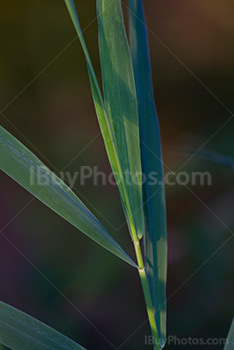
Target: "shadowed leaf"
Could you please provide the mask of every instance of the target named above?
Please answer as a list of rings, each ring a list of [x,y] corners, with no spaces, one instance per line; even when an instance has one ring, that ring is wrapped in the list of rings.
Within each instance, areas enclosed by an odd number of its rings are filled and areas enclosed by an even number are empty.
[[[0,169],[2,170],[41,201],[58,214],[99,244],[108,250],[133,266],[136,266],[129,256],[125,253],[116,241],[110,236],[102,225],[69,187],[59,178],[52,172],[29,150],[14,137],[0,126]]]
[[[167,247],[166,215],[164,185],[163,166],[159,125],[154,100],[151,72],[151,66],[149,54],[147,31],[145,24],[145,20],[142,2],[141,0],[129,0],[130,38],[130,43],[133,61],[136,83],[138,102],[138,106],[140,125],[141,153],[143,172],[148,180],[143,184],[144,207],[146,226],[146,233],[144,238],[146,271],[153,305],[154,309],[160,342],[161,347],[165,346],[166,336],[166,293]],[[157,173],[157,183],[153,184],[149,179],[152,173]]]
[[[28,315],[4,303],[0,302],[0,343],[8,347],[13,350],[86,350],[84,348],[52,328],[48,326]]]
[[[99,43],[105,103],[110,120],[113,132],[117,145],[118,153],[122,170],[125,174],[129,174],[129,178],[126,181],[126,187],[130,204],[131,213],[127,212],[130,223],[130,230],[133,234],[134,240],[134,230],[137,234],[137,238],[141,238],[144,232],[144,226],[142,202],[142,188],[140,178],[138,182],[136,177],[142,174],[140,155],[139,128],[138,111],[137,100],[132,60],[126,34],[120,0],[97,0],[97,11],[99,27]]]

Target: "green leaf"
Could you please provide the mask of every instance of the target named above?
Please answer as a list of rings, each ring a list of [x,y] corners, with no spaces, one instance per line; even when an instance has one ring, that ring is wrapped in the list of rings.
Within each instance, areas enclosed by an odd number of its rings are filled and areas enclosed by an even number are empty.
[[[134,233],[136,232],[138,238],[141,238],[144,232],[143,207],[141,176],[142,171],[141,167],[140,150],[138,112],[136,90],[131,55],[127,39],[120,0],[97,0],[97,9],[99,28],[99,43],[105,103],[106,107],[111,123],[112,129],[117,145],[118,153],[122,170],[126,174],[125,179],[125,183],[130,203],[130,212],[127,212],[130,224],[130,231],[135,241]]]
[[[95,108],[99,124],[103,138],[109,161],[114,175],[117,181],[121,196],[122,200],[128,203],[127,193],[124,187],[123,175],[118,156],[116,143],[111,129],[111,125],[106,110],[102,95],[91,61],[81,29],[78,16],[75,5],[73,0],[64,0],[71,18],[74,26],[82,47],[86,60],[90,82],[91,89]]]
[[[133,204],[134,197],[141,198],[141,190],[140,186],[133,186],[135,191],[131,191],[131,186],[127,185],[128,177],[126,182],[127,174],[124,173],[125,169],[122,159],[123,156],[122,151],[122,147],[120,150],[112,125],[112,119],[107,112],[105,104],[102,95],[92,64],[85,42],[80,25],[79,20],[74,2],[74,0],[64,0],[67,7],[75,28],[86,58],[91,87],[95,108],[105,145],[110,164],[118,185],[125,215],[131,232],[135,235],[137,230],[136,225],[137,223],[139,228],[138,235],[142,235],[141,231],[143,231],[142,214],[141,215],[142,207],[142,201],[141,204],[134,202]],[[135,141],[131,147],[135,147],[136,143]],[[139,163],[139,157],[136,159],[136,163]],[[140,218],[140,222],[136,222],[137,218]],[[135,130],[132,127],[132,132]],[[132,139],[134,134],[131,134]],[[136,187],[138,192],[136,194]]]
[[[234,350],[234,321],[233,319],[231,327],[229,331],[225,347],[224,346],[224,350]]]
[[[96,242],[131,265],[136,266],[129,256],[125,253],[119,245],[107,232],[101,224],[76,195],[67,185],[44,165],[37,157],[15,138],[3,128],[0,126],[0,169],[2,170],[51,209],[84,233]]]
[[[129,0],[130,32],[130,43],[133,61],[137,91],[140,126],[141,152],[143,172],[147,180],[143,185],[144,207],[146,226],[146,233],[144,237],[145,251],[145,260],[147,277],[150,289],[151,296],[154,307],[158,332],[162,348],[166,340],[166,284],[167,262],[167,243],[166,220],[165,197],[163,167],[159,125],[154,100],[151,71],[151,66],[149,53],[148,40],[143,7],[141,0]],[[150,180],[150,174],[157,173],[157,183],[153,184]]]
[[[8,347],[13,350],[86,350],[84,348],[52,328],[48,326],[28,315],[0,301],[0,343]]]

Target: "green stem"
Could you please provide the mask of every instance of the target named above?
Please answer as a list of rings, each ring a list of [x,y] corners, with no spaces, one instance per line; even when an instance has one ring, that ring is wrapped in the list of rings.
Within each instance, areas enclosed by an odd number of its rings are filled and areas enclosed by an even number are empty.
[[[141,281],[143,291],[145,300],[148,317],[153,337],[154,337],[154,345],[155,350],[160,350],[160,347],[158,334],[157,327],[155,319],[154,311],[151,298],[148,284],[142,254],[139,239],[138,241],[134,241],[134,246],[138,264],[139,267],[138,270]]]

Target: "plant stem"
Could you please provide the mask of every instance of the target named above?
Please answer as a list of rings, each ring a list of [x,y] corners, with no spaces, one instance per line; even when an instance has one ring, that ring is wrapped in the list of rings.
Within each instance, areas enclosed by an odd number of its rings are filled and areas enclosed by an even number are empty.
[[[157,327],[155,319],[154,311],[151,298],[148,284],[142,254],[139,240],[135,241],[134,242],[134,246],[138,264],[139,266],[138,270],[141,282],[145,300],[148,317],[153,337],[154,337],[154,346],[155,350],[160,350],[160,347],[158,334]]]

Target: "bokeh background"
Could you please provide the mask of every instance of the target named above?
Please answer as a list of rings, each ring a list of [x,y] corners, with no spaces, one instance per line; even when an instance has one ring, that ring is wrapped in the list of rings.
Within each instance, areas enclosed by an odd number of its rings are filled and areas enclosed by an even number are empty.
[[[234,58],[234,4],[232,0],[162,1],[147,0],[145,6],[149,33],[156,100],[161,128],[165,168],[175,170],[182,166],[184,171],[210,171],[213,179],[212,186],[166,186],[168,219],[169,253],[168,288],[168,334],[183,338],[225,338],[234,313],[233,300],[234,283],[233,238],[226,242],[234,228],[234,173],[229,169],[194,156],[184,167],[183,164],[190,156],[181,151],[188,148],[199,149],[205,142],[205,148],[234,157],[234,121],[231,117],[234,110],[233,92],[234,78],[233,62]],[[111,349],[110,341],[118,350],[152,348],[144,342],[150,331],[146,319],[144,303],[137,272],[97,245],[40,203],[5,175],[1,174],[1,197],[0,276],[1,280],[0,299],[32,315],[71,337],[88,349]],[[14,1],[0,1],[1,54],[0,59],[0,96],[1,124],[41,158],[54,171],[65,169],[72,173],[84,165],[91,165],[106,173],[110,171],[94,110],[83,54],[63,1],[28,0]],[[134,257],[126,225],[115,231],[124,221],[117,189],[113,186],[96,186],[89,183],[76,187],[81,198],[129,253]],[[100,79],[95,12],[95,1],[78,1],[80,19],[97,74]],[[166,348],[207,349],[207,346],[181,346],[171,345]],[[212,345],[210,349],[223,349],[220,345]],[[104,339],[97,329],[108,339]]]

